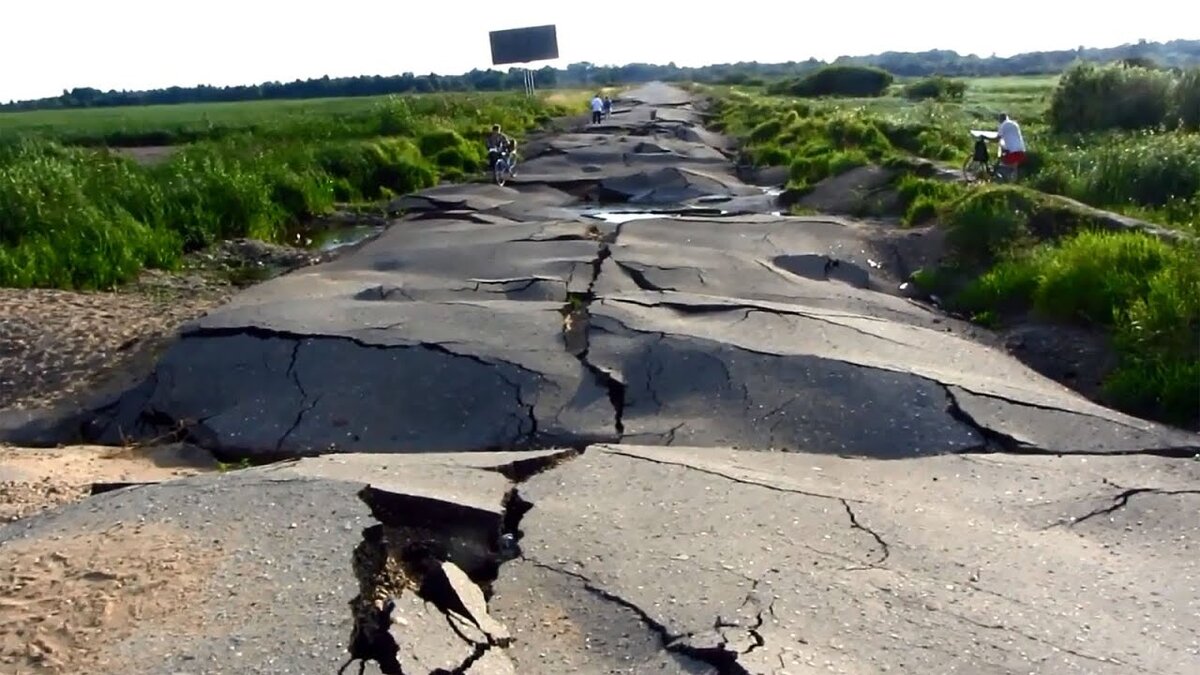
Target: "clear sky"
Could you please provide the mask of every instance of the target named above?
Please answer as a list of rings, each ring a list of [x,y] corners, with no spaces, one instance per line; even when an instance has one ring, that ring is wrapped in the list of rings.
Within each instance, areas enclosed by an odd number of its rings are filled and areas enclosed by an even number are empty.
[[[1085,46],[1111,46],[1144,38],[1153,41],[1200,37],[1200,3],[1193,0],[1144,0],[1109,11],[1101,3],[1072,0],[1015,0],[972,3],[959,0],[834,0],[818,3],[789,0],[710,0],[711,14],[699,1],[657,0],[514,0],[491,2],[464,0],[3,0],[0,9],[0,101],[58,95],[63,89],[79,86],[138,89],[204,84],[223,85],[314,77],[435,72],[453,74],[490,66],[488,30],[557,23],[562,65],[576,60],[615,65],[634,61],[693,65],[750,60],[769,62],[939,48],[983,55]]]

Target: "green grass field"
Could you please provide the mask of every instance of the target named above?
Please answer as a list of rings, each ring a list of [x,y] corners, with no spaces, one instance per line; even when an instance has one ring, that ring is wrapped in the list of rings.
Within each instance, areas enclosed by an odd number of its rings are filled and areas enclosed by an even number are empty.
[[[238,102],[81,109],[26,111],[0,114],[0,142],[32,137],[79,145],[106,145],[121,147],[174,144],[199,140],[218,139],[241,133],[249,133],[276,138],[319,137],[360,137],[372,135],[378,109],[402,98],[418,115],[460,117],[465,109],[494,110],[498,101],[513,101],[516,93],[495,94],[414,94],[401,97],[386,96],[322,99]],[[584,109],[587,93],[570,89],[544,93],[540,101],[557,109]]]
[[[226,238],[246,236],[275,241],[286,240],[294,226],[332,209],[335,203],[379,200],[477,171],[484,163],[482,140],[495,122],[518,137],[555,116],[582,110],[582,97],[568,91],[531,99],[519,94],[454,94],[327,100],[167,106],[0,114],[0,285],[21,287],[106,288],[127,281],[145,267],[173,268],[184,253]],[[145,165],[103,146],[178,145],[163,161]]]

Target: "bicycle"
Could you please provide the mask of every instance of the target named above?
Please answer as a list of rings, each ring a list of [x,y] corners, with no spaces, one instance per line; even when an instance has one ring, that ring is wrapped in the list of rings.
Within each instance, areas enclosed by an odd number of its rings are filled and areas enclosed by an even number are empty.
[[[988,181],[1003,182],[1016,181],[1017,167],[1003,164],[1000,158],[992,159],[988,146],[988,140],[998,140],[998,134],[994,132],[975,130],[971,130],[970,134],[975,140],[972,154],[964,164],[962,171],[964,182],[971,183]]]
[[[496,155],[492,165],[493,180],[498,186],[503,186],[507,179],[514,176],[517,162],[517,158],[515,152],[509,151],[501,153],[496,151],[492,151]]]

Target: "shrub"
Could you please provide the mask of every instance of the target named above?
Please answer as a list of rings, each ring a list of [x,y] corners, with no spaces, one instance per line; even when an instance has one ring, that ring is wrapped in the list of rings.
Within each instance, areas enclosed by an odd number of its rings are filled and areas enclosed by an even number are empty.
[[[1200,131],[1200,68],[1192,68],[1183,74],[1176,85],[1174,94],[1174,115],[1184,129],[1190,131]]]
[[[825,96],[848,97],[880,97],[892,83],[894,79],[891,73],[878,68],[863,66],[835,65],[821,68],[796,79],[778,83],[769,88],[769,93],[788,94],[803,97],[820,97]]]
[[[1030,201],[1020,188],[1001,186],[969,191],[959,198],[943,206],[939,215],[946,230],[946,243],[956,259],[968,267],[989,265],[1033,241],[1030,226]]]
[[[751,161],[755,164],[761,166],[787,166],[792,162],[791,154],[777,145],[770,144],[753,149],[750,154]]]
[[[952,79],[941,76],[933,76],[910,83],[904,87],[903,93],[906,98],[913,100],[921,100],[932,99],[946,101],[962,101],[967,87],[965,81]]]
[[[1058,154],[1037,176],[1039,186],[1099,206],[1118,206],[1130,204],[1147,207],[1164,207],[1194,199],[1200,194],[1200,137],[1190,134],[1168,133],[1147,133],[1133,137],[1096,139],[1091,146]]]
[[[1052,98],[1048,116],[1052,127],[1058,132],[1085,132],[1112,129],[1134,130],[1157,127],[1166,120],[1171,104],[1171,77],[1167,72],[1137,67],[1102,66],[1086,63],[1080,63],[1067,70],[1061,78]]]
[[[959,198],[964,192],[964,188],[960,183],[919,177],[906,172],[897,182],[897,193],[905,212],[901,221],[906,225],[916,225],[933,218],[944,204],[948,204]]]
[[[1044,317],[1112,327],[1120,359],[1119,367],[1104,387],[1123,408],[1180,423],[1195,423],[1199,411],[1196,404],[1200,397],[1200,257],[1193,246],[1173,246],[1143,233],[1083,231],[1056,244],[1044,244],[1026,252],[1011,255],[977,279],[954,298],[955,305],[972,312],[994,312],[1030,307]]]

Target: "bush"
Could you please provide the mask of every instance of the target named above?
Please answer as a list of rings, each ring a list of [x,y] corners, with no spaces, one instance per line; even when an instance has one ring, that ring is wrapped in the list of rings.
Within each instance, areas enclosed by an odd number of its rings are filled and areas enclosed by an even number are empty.
[[[821,68],[799,78],[778,83],[767,89],[769,93],[786,94],[803,97],[820,97],[825,96],[848,97],[880,97],[892,83],[894,79],[891,73],[878,68],[863,66],[836,65]]]
[[[1052,128],[1059,132],[1086,132],[1110,129],[1134,130],[1158,127],[1165,121],[1171,106],[1171,77],[1167,72],[1137,67],[1102,66],[1086,63],[1080,63],[1067,70],[1061,78],[1052,98],[1048,115]]]
[[[906,98],[913,100],[923,100],[932,99],[944,101],[962,101],[967,87],[965,82],[961,80],[955,80],[941,76],[933,76],[910,83],[904,87],[903,93]]]
[[[969,191],[959,198],[943,206],[939,214],[946,231],[946,242],[956,260],[967,267],[986,266],[1031,243],[1033,239],[1030,227],[1030,201],[1020,188],[1001,186]]]
[[[1175,87],[1174,106],[1174,115],[1184,129],[1190,131],[1200,131],[1200,68],[1193,68],[1183,74]]]

